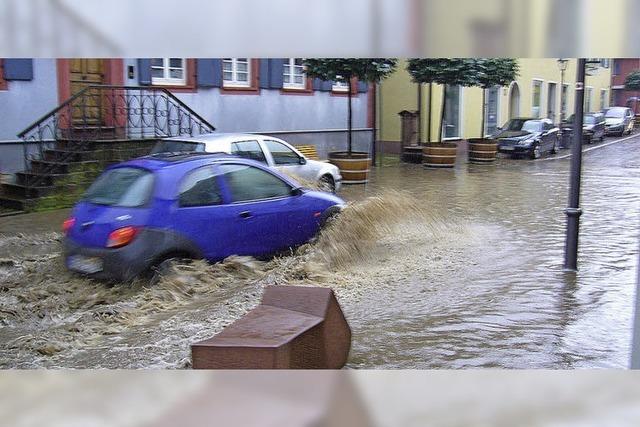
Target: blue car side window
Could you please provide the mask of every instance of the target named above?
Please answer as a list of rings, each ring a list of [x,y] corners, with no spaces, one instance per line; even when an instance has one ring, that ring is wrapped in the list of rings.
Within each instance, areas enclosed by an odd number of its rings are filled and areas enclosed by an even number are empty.
[[[272,174],[256,167],[238,164],[225,164],[220,166],[221,171],[229,189],[233,202],[240,202],[260,200],[284,197],[291,195],[292,188],[289,184]]]
[[[179,189],[179,207],[186,207],[209,206],[222,204],[222,198],[220,189],[217,182],[217,175],[212,167],[208,166],[194,170],[188,173],[183,180]]]

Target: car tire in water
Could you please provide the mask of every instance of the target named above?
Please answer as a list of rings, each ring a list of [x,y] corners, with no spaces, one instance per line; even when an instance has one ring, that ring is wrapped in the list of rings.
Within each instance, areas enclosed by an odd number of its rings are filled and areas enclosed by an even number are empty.
[[[158,262],[151,267],[148,272],[149,285],[156,286],[164,276],[170,272],[172,267],[177,263],[190,261],[190,258],[184,255],[180,255],[172,256],[171,255],[163,258]]]
[[[333,177],[329,175],[323,175],[319,180],[318,182],[319,188],[323,191],[331,193],[335,193],[335,183]]]
[[[540,148],[538,144],[537,144],[532,147],[532,148],[529,155],[530,159],[534,160],[540,158],[541,153],[540,152]]]

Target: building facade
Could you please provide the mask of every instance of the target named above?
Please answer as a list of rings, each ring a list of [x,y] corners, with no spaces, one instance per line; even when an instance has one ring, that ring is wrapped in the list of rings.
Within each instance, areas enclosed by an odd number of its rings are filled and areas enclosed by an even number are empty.
[[[625,90],[625,81],[627,77],[631,72],[640,70],[640,58],[616,58],[612,60],[612,77],[611,86],[613,95],[612,100],[613,105],[620,106],[626,106],[628,99],[634,97],[640,97],[640,91],[629,91]]]
[[[24,164],[22,144],[17,135],[28,126],[89,85],[139,86],[165,88],[222,132],[253,132],[277,135],[294,144],[315,144],[322,157],[329,151],[344,149],[346,145],[347,109],[347,85],[307,78],[300,58],[147,58],[141,59],[0,59],[0,169],[0,173],[9,174],[21,170]],[[353,113],[354,141],[356,149],[367,150],[371,144],[373,119],[368,84],[353,82]]]
[[[510,118],[517,117],[551,118],[557,124],[574,110],[575,86],[577,60],[569,59],[563,78],[556,58],[542,59],[519,59],[520,72],[518,78],[507,87],[495,87],[486,91],[485,102],[485,135],[489,135]],[[419,111],[419,138],[421,142],[436,141],[440,123],[442,99],[444,87],[440,85],[418,85],[412,81],[406,69],[406,61],[401,61],[397,71],[388,79],[382,82],[378,91],[378,111],[379,127],[378,140],[382,142],[385,152],[400,153],[401,127],[399,113],[404,110]],[[447,101],[443,130],[443,140],[459,140],[481,136],[482,118],[482,89],[474,87],[446,87]],[[611,61],[604,59],[597,65],[590,66],[585,85],[585,111],[598,111],[610,106],[611,88]]]

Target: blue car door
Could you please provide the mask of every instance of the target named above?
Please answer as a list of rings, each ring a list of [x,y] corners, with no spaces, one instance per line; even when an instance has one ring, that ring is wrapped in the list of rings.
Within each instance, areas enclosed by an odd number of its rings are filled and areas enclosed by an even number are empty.
[[[238,255],[263,256],[306,242],[317,232],[317,225],[312,206],[284,180],[267,170],[250,165],[229,163],[218,165],[225,193],[229,203],[225,205],[225,212],[229,215],[233,238],[229,243],[231,252]]]
[[[218,261],[231,254],[225,242],[233,238],[231,231],[231,218],[226,212],[217,172],[211,164],[190,171],[183,177],[178,186],[178,195],[175,207],[172,211],[172,223],[175,231],[187,238],[198,246],[205,258],[214,261]]]

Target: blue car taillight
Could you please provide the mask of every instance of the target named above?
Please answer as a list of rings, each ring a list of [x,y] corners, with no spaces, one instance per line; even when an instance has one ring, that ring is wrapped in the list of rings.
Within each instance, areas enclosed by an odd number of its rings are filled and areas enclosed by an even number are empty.
[[[139,230],[137,227],[128,226],[115,230],[109,234],[106,245],[107,248],[117,248],[122,247],[127,245],[134,239],[137,234]]]

